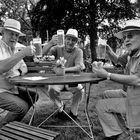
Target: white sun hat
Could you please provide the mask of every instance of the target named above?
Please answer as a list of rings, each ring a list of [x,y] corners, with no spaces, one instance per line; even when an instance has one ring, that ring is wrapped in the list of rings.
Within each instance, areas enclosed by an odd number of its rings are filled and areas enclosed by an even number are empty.
[[[129,31],[140,31],[140,20],[134,19],[132,20],[130,20],[126,21],[125,27],[122,29],[123,30],[115,34],[116,37],[120,39],[124,38],[123,37],[123,33]]]
[[[70,28],[67,32],[65,36],[70,36],[76,38],[78,41],[78,31],[75,29]]]
[[[7,19],[5,22],[3,27],[0,27],[0,31],[1,33],[3,29],[5,29],[13,31],[17,33],[19,33],[20,36],[25,36],[25,34],[21,32],[21,26],[20,22],[14,19]]]

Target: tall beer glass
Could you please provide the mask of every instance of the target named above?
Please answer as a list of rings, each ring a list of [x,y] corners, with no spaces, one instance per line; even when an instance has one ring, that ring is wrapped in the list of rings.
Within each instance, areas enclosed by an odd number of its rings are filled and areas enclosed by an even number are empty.
[[[41,38],[37,37],[38,38],[33,38],[33,45],[34,45],[36,49],[35,56],[40,58],[41,56],[42,58],[42,49]]]
[[[58,41],[57,45],[61,47],[64,46],[64,30],[60,29],[58,31],[57,29]]]

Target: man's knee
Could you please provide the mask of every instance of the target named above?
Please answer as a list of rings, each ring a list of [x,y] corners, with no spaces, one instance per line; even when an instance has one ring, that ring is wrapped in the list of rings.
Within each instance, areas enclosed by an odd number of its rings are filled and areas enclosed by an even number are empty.
[[[103,101],[104,100],[98,100],[95,107],[96,107],[97,113],[102,112],[104,112],[104,109],[105,105]]]

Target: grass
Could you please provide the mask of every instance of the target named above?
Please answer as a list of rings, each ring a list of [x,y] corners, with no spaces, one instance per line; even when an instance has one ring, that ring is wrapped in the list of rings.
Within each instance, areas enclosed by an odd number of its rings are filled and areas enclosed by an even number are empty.
[[[104,135],[102,129],[98,120],[98,117],[96,113],[95,106],[98,99],[98,95],[102,93],[104,90],[111,89],[115,89],[122,88],[122,85],[119,84],[114,82],[105,80],[97,84],[92,85],[90,98],[88,108],[89,115],[92,123],[92,130],[94,135],[94,139],[96,140],[98,139],[99,140],[103,139]],[[73,127],[75,124],[73,122],[69,121],[68,122],[56,119],[53,116],[50,118],[44,123],[39,127],[50,130],[61,133],[60,134],[60,136],[55,140],[91,140],[91,138],[79,128],[77,127]],[[39,90],[40,97],[36,105],[36,111],[33,125],[36,126],[37,126],[47,117],[52,113],[53,113],[55,109],[58,109],[56,107],[50,100],[46,95]],[[85,100],[82,100],[84,101],[80,104],[78,117],[79,119],[79,123],[83,125],[87,125],[86,118],[84,110],[85,102]],[[29,123],[29,122],[33,109],[30,109],[27,115],[24,117],[23,122],[25,123]],[[66,108],[66,112],[69,112],[70,106],[70,100],[67,104]],[[68,92],[62,95],[63,99],[64,98],[72,95]],[[70,127],[59,127],[57,126],[62,125],[68,126],[67,125],[72,126]],[[51,127],[50,127],[50,125],[54,125],[58,127]],[[84,129],[88,132],[89,132],[89,129],[87,128]]]

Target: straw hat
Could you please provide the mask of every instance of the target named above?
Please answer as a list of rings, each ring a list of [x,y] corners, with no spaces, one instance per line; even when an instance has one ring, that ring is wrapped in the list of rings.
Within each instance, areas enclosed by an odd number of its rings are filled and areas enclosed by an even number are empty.
[[[70,36],[76,38],[78,41],[78,31],[75,29],[69,29],[66,34],[65,36]]]
[[[123,37],[123,33],[129,31],[140,31],[140,20],[132,19],[134,20],[130,20],[126,21],[126,23],[125,27],[122,29],[123,30],[115,34],[116,37],[120,39],[124,38]]]
[[[21,25],[19,21],[12,19],[7,19],[5,22],[3,27],[0,27],[0,31],[1,33],[3,29],[5,29],[13,31],[17,33],[19,33],[20,36],[25,36],[25,34],[21,32]]]

